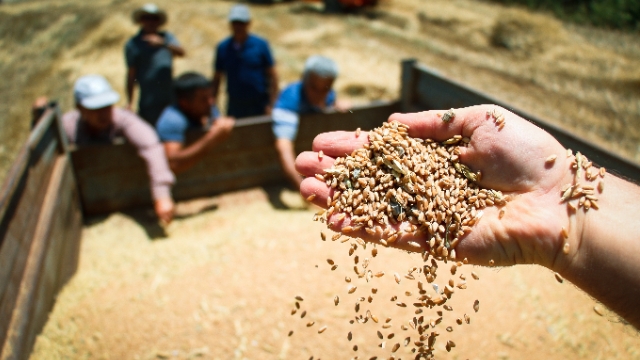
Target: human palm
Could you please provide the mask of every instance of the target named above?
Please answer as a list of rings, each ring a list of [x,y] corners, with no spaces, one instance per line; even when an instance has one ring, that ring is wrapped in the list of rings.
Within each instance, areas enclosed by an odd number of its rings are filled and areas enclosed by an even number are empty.
[[[516,115],[496,106],[483,105],[454,110],[457,116],[447,124],[441,120],[442,111],[433,111],[411,114],[394,114],[388,119],[409,125],[409,135],[418,138],[431,138],[437,141],[443,141],[457,135],[471,138],[469,146],[461,148],[459,159],[474,171],[483,173],[477,184],[483,187],[499,190],[510,197],[510,201],[503,208],[491,207],[484,209],[484,216],[473,228],[471,232],[462,237],[456,249],[459,258],[466,258],[473,263],[487,265],[491,259],[498,265],[510,265],[520,263],[535,263],[550,267],[562,267],[563,263],[555,263],[556,257],[565,241],[560,235],[562,227],[569,229],[570,217],[566,205],[560,203],[561,186],[572,181],[570,166],[572,159],[567,157],[564,148],[551,135]],[[332,195],[332,190],[325,183],[314,178],[314,174],[322,174],[324,169],[331,167],[335,158],[347,155],[369,141],[365,132],[358,137],[352,132],[333,132],[318,135],[313,144],[313,152],[301,153],[296,161],[298,172],[307,177],[301,184],[302,196],[317,194],[313,202],[326,208],[326,197]],[[392,244],[396,247],[417,250],[406,245],[410,240],[426,246],[426,239],[404,234]],[[380,240],[382,233],[371,235],[362,231],[348,234],[372,241]],[[495,109],[506,117],[504,127],[497,126],[493,117],[488,114]],[[350,224],[348,218],[334,225],[337,231]],[[556,160],[552,162],[545,160],[552,155],[556,155]],[[321,159],[317,154],[321,149],[324,155]],[[402,227],[406,225],[400,224],[393,227]]]

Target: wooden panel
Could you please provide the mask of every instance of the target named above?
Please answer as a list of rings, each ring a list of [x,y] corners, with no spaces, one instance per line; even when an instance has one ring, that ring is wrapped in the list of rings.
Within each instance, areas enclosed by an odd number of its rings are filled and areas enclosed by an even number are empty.
[[[444,109],[464,107],[483,104],[495,104],[504,107],[530,121],[548,132],[566,147],[582,153],[595,163],[607,167],[607,170],[635,180],[640,182],[640,166],[598,146],[585,141],[573,134],[555,125],[548,121],[534,116],[492,97],[451,80],[422,65],[414,65],[413,74],[416,78],[414,82],[416,87],[414,97],[415,102],[404,111],[415,111],[435,109]]]
[[[39,240],[48,242],[48,246],[44,254],[43,265],[36,276],[41,276],[36,286],[30,294],[31,315],[26,323],[27,327],[22,332],[23,338],[20,342],[23,354],[30,354],[36,338],[46,323],[49,313],[53,307],[56,295],[77,269],[82,225],[82,217],[73,175],[66,157],[62,171],[62,178],[57,189],[52,181],[51,191],[56,191],[57,196],[54,202],[54,207],[56,214],[52,219],[46,219],[50,224],[50,229],[46,237]]]
[[[27,359],[36,337],[44,325],[55,300],[55,296],[70,274],[67,263],[77,264],[77,250],[82,222],[77,197],[73,195],[75,191],[73,175],[70,170],[68,156],[61,155],[56,158],[54,171],[46,188],[46,195],[42,203],[42,210],[39,215],[17,301],[10,320],[6,341],[3,347],[0,359]],[[64,258],[67,253],[75,254],[75,259]]]
[[[35,338],[45,323],[57,293],[66,280],[72,275],[76,268],[82,220],[75,182],[65,150],[66,146],[61,134],[58,108],[47,111],[34,128],[7,176],[0,192],[0,359],[27,359]]]
[[[38,134],[38,143],[28,143],[24,146],[28,149],[27,164],[19,178],[11,193],[4,194],[8,200],[3,216],[0,221],[0,343],[4,342],[11,312],[15,304],[17,293],[21,283],[24,270],[40,210],[52,169],[58,144],[55,127],[50,127]]]
[[[173,190],[174,197],[180,200],[284,181],[274,146],[274,139],[271,128],[271,122],[268,116],[238,120],[231,136],[226,142],[213,149],[209,155],[191,169],[178,175],[176,185]],[[126,144],[118,145],[87,147],[73,151],[72,159],[80,191],[83,209],[86,214],[97,214],[132,207],[151,204],[149,182],[143,161],[138,157],[133,147]],[[300,127],[296,144],[296,151],[310,150],[313,139],[318,133],[336,130],[354,130],[358,127],[365,129],[372,128],[387,120],[388,116],[399,109],[398,102],[382,103],[354,109],[350,112],[308,115],[301,118]],[[197,138],[201,133],[189,134],[189,139]]]
[[[61,213],[55,217],[51,234],[52,238],[51,242],[60,243],[60,253],[52,252],[46,256],[58,257],[57,266],[57,279],[56,292],[60,290],[75,273],[77,269],[79,261],[83,222],[82,213],[78,190],[71,166],[69,161],[65,170],[64,179],[60,188],[60,204]]]

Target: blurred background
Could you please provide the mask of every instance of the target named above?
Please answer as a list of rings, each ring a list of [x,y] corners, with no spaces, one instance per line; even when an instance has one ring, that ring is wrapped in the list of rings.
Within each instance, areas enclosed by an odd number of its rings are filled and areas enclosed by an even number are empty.
[[[358,102],[398,98],[401,59],[412,57],[450,77],[542,117],[635,161],[640,161],[640,72],[639,1],[568,1],[380,0],[376,7],[349,14],[323,14],[321,2],[293,2],[253,5],[253,31],[269,40],[276,60],[282,86],[298,78],[307,56],[318,53],[334,57],[342,71],[336,85],[339,94]],[[145,2],[132,0],[47,0],[3,0],[0,12],[0,174],[4,174],[29,130],[29,106],[37,95],[46,95],[59,101],[64,112],[72,108],[71,86],[76,77],[90,73],[102,73],[123,95],[125,79],[123,43],[138,30],[131,20],[131,12]],[[232,2],[196,0],[170,1],[158,0],[158,4],[170,14],[167,29],[175,34],[188,52],[188,57],[175,60],[174,76],[188,69],[210,75],[215,44],[229,34],[226,16]],[[530,4],[539,10],[520,6],[516,3]]]
[[[167,241],[152,241],[143,228],[154,216],[119,213],[85,220],[79,271],[60,294],[51,317],[35,345],[33,359],[309,359],[346,359],[356,355],[346,339],[354,300],[345,300],[345,307],[333,307],[333,295],[344,292],[344,277],[348,272],[347,244],[321,242],[318,238],[324,224],[310,222],[314,211],[301,204],[296,211],[273,209],[263,188],[178,204],[178,213],[187,214],[167,227]],[[638,163],[640,156],[640,1],[577,1],[380,0],[376,6],[359,11],[327,14],[322,3],[298,1],[250,4],[253,18],[251,31],[269,40],[280,77],[280,87],[300,77],[305,59],[314,53],[335,58],[341,70],[335,86],[339,96],[357,104],[399,98],[401,59],[412,58],[455,80],[527,111]],[[123,96],[125,85],[124,43],[137,32],[130,13],[148,1],[128,0],[5,0],[0,3],[0,181],[29,133],[31,102],[41,94],[58,101],[64,113],[73,107],[72,84],[81,74],[102,73]],[[638,332],[618,323],[618,318],[602,309],[603,318],[593,311],[595,302],[570,284],[558,284],[551,272],[532,266],[505,269],[473,268],[482,278],[456,297],[467,312],[475,299],[480,299],[483,309],[472,317],[472,326],[457,327],[452,336],[458,347],[449,355],[440,339],[438,357],[453,359],[623,359],[640,358]],[[174,61],[174,76],[191,69],[211,76],[214,45],[230,34],[226,16],[234,2],[206,0],[155,1],[170,17],[165,28],[175,34],[188,54]],[[374,268],[388,273],[401,272],[419,258],[383,248]],[[381,280],[381,301],[375,300],[371,308],[400,320],[408,315],[400,309],[384,307],[392,289],[401,295],[410,285],[397,286],[389,275]],[[374,329],[353,333],[363,355],[380,350]],[[295,295],[303,295],[309,316],[303,320],[289,316]],[[322,336],[304,326],[308,318],[330,327]],[[329,256],[342,266],[333,273],[325,265]]]

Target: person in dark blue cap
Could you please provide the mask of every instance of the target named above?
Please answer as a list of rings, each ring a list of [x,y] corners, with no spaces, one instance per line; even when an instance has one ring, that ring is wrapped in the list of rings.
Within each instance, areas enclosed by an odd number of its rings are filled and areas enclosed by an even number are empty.
[[[227,92],[228,96],[227,115],[238,118],[270,114],[278,92],[278,82],[275,64],[268,42],[264,39],[248,32],[251,20],[249,8],[244,5],[235,5],[231,10],[228,17],[231,27],[232,35],[221,42],[217,45],[214,63],[214,72],[212,84],[214,95],[217,99],[220,85],[226,75],[227,81]]]

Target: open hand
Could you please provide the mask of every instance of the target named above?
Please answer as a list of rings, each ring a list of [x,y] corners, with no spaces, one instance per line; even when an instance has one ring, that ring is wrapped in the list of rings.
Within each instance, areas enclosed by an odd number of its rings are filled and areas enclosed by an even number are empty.
[[[509,111],[493,105],[483,105],[455,110],[455,118],[447,124],[440,118],[446,111],[433,111],[411,114],[393,114],[388,121],[397,121],[409,125],[409,135],[418,138],[431,138],[437,141],[443,141],[458,134],[471,139],[468,147],[461,148],[460,161],[470,167],[474,172],[481,171],[482,177],[478,184],[483,187],[499,190],[512,198],[504,208],[504,216],[499,218],[499,209],[495,207],[485,208],[483,218],[462,238],[456,249],[458,258],[466,258],[473,263],[487,265],[491,259],[498,265],[509,265],[521,263],[537,263],[551,268],[566,266],[567,256],[557,256],[562,250],[565,240],[560,234],[563,226],[569,230],[571,249],[578,249],[579,235],[575,233],[580,226],[569,227],[570,219],[566,204],[561,204],[560,195],[563,185],[571,182],[574,177],[569,167],[572,159],[567,157],[564,147],[548,133]],[[305,152],[299,155],[296,161],[296,169],[307,178],[301,183],[301,194],[305,197],[316,193],[313,203],[326,208],[326,198],[332,195],[332,189],[312,176],[324,173],[323,169],[331,168],[335,158],[347,155],[368,142],[368,136],[364,132],[357,138],[353,132],[334,132],[317,135],[313,144],[313,152]],[[410,235],[404,235],[392,245],[408,250],[407,241],[416,241],[426,248],[426,239],[417,239]],[[504,127],[499,128],[490,114],[494,109],[505,117]],[[369,241],[378,241],[383,234],[370,235],[363,231],[354,235]],[[336,231],[349,224],[349,218],[335,224]],[[545,160],[553,154],[558,158],[552,163]],[[321,150],[326,155],[320,160],[316,152]],[[581,221],[579,215],[571,221]]]

